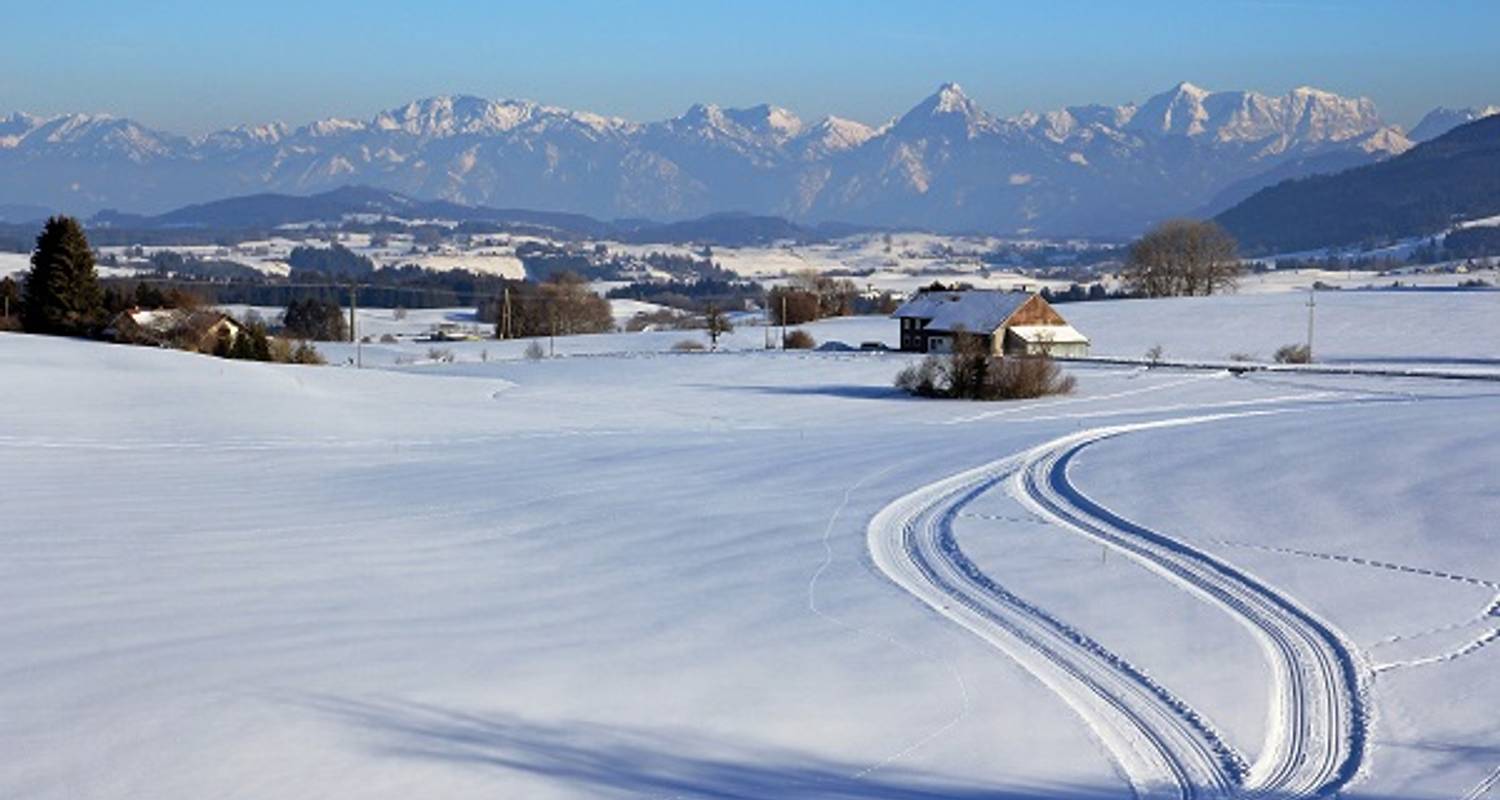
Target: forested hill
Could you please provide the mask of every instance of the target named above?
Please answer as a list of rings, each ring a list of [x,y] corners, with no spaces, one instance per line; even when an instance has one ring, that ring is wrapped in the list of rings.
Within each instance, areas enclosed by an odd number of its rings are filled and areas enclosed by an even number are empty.
[[[1375,242],[1386,239],[1439,233],[1457,221],[1500,214],[1500,116],[1492,116],[1462,126],[1386,161],[1333,174],[1288,181],[1260,191],[1217,217],[1217,221],[1234,234],[1247,254],[1291,252],[1323,247]]]

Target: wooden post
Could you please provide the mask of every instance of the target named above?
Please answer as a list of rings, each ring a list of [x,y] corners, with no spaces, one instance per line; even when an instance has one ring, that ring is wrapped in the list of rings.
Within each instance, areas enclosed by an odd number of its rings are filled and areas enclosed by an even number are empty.
[[[502,339],[509,339],[513,337],[512,318],[512,309],[508,284],[503,290],[502,323]]]
[[[781,345],[780,349],[785,350],[786,345],[787,325],[787,298],[784,291],[781,300]]]

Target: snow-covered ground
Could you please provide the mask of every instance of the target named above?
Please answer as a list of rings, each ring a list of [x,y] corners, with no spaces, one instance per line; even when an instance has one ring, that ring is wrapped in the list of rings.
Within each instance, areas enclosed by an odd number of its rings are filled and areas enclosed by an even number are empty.
[[[165,351],[0,334],[0,656],[0,796],[29,798],[382,797],[1010,798],[1176,796],[1184,774],[1207,796],[1259,789],[1278,799],[1338,788],[1362,798],[1488,798],[1500,768],[1500,633],[1500,492],[1500,384],[1075,367],[1076,395],[1004,405],[915,400],[888,388],[904,354],[762,352],[764,329],[741,325],[719,353],[665,353],[687,331],[559,338],[559,358],[526,362],[522,342],[454,342],[457,362],[405,364],[427,343],[364,346],[365,370],[247,364]],[[1500,372],[1500,293],[1320,293],[1317,332],[1320,358],[1461,364]],[[1158,342],[1169,356],[1263,355],[1306,334],[1302,297],[1288,294],[1062,305],[1099,354],[1137,355]],[[818,340],[893,340],[891,320],[846,318],[807,326]],[[402,333],[466,311],[414,312],[402,319],[368,316]]]

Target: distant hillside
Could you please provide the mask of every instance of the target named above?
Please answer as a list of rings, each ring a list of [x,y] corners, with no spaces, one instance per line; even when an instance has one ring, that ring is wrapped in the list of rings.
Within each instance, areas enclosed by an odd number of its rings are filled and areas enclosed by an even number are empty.
[[[266,193],[229,198],[184,207],[152,216],[103,211],[90,218],[89,226],[122,234],[130,232],[225,232],[268,231],[281,226],[305,224],[341,225],[355,219],[373,223],[384,218],[414,223],[442,221],[518,233],[543,233],[553,236],[614,239],[642,243],[683,243],[737,246],[764,244],[783,240],[816,241],[869,229],[829,222],[816,227],[800,226],[781,217],[726,213],[667,223],[639,219],[606,222],[585,215],[562,212],[470,206],[448,201],[422,201],[400,193],[363,186],[348,186],[309,196]]]
[[[1386,161],[1333,174],[1288,181],[1261,191],[1216,217],[1219,222],[1238,238],[1246,253],[1288,252],[1439,233],[1457,221],[1500,214],[1500,116],[1491,116],[1462,126]]]
[[[304,223],[339,223],[347,218],[363,216],[396,218],[410,221],[431,220],[483,223],[526,228],[539,228],[580,235],[605,235],[613,226],[587,216],[568,213],[467,206],[446,201],[421,201],[396,192],[360,186],[346,186],[318,194],[306,196],[266,193],[235,197],[182,207],[159,215],[149,216],[102,211],[90,220],[92,224],[117,228],[234,230],[265,229]]]

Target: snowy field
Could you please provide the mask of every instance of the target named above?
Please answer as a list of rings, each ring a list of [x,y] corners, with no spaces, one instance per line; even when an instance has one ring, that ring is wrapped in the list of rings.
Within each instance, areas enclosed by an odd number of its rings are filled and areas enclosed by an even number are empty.
[[[1492,798],[1500,796],[1500,532],[1500,383],[1203,373],[1079,366],[1074,396],[1004,404],[912,400],[889,389],[900,353],[763,353],[763,328],[741,325],[719,353],[666,353],[687,331],[559,338],[556,359],[524,361],[521,342],[452,342],[455,363],[426,361],[427,342],[362,347],[363,370],[240,363],[165,351],[0,334],[0,691],[0,798],[869,798],[1210,797]],[[1500,373],[1500,294],[1478,292],[1320,293],[1316,350],[1327,361],[1448,365]],[[1158,343],[1169,357],[1262,356],[1305,335],[1307,311],[1293,293],[1067,305],[1059,308],[1103,353],[1136,356]],[[847,318],[806,326],[819,341],[894,340],[891,320]],[[403,321],[374,309],[365,332],[413,333],[468,311],[413,312]],[[346,345],[323,345],[333,362],[353,354]]]

